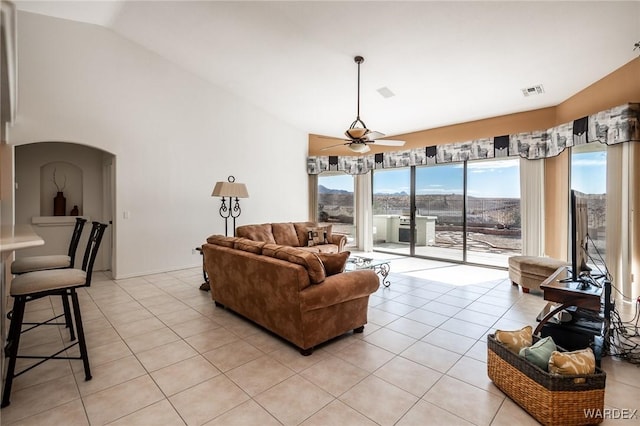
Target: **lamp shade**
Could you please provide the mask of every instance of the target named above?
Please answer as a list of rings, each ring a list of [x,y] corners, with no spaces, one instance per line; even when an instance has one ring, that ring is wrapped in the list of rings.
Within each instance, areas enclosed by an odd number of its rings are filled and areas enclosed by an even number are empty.
[[[231,182],[223,182],[221,181],[216,183],[211,196],[228,197],[245,198],[249,198],[248,192],[245,184],[241,183]]]

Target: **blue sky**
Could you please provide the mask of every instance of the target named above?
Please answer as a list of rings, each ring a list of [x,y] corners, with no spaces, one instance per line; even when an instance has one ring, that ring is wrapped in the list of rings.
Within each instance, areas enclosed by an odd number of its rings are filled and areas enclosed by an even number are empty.
[[[519,159],[468,162],[468,189],[469,195],[479,197],[495,197],[520,198],[519,179]],[[606,151],[572,154],[572,187],[584,193],[599,194],[606,192]],[[462,163],[457,163],[439,166],[418,167],[416,174],[416,189],[418,194],[462,194]],[[410,179],[410,173],[409,168],[397,169],[379,170],[374,173],[374,193],[395,193],[404,192],[409,193]],[[353,177],[348,175],[337,175],[335,176],[320,176],[319,183],[328,188],[353,191]]]
[[[591,194],[602,194],[606,193],[606,151],[598,151],[596,152],[577,153],[572,155],[571,184],[572,189],[576,189],[581,192]]]
[[[519,160],[511,160],[484,162],[468,162],[469,177],[468,188],[470,195],[481,197],[519,197]],[[463,168],[462,163],[439,166],[419,167],[416,174],[417,182],[416,186],[418,194],[461,194],[463,186],[462,178]],[[409,193],[410,179],[410,168],[379,170],[374,173],[374,193],[395,193],[404,192]],[[323,177],[325,176],[320,176],[319,183],[329,188],[353,191],[353,181],[351,176],[345,175]]]

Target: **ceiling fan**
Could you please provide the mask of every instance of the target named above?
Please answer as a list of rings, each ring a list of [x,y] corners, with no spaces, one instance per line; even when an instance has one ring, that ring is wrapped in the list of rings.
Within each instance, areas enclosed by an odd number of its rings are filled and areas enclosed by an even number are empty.
[[[363,56],[355,56],[354,60],[358,67],[358,81],[357,104],[357,114],[356,118],[345,132],[346,139],[344,139],[345,142],[327,147],[321,149],[324,150],[330,149],[339,146],[344,145],[356,153],[364,153],[370,151],[370,144],[374,144],[386,146],[403,146],[406,142],[398,140],[380,140],[378,139],[385,136],[383,133],[371,130],[366,127],[365,123],[361,120],[359,112],[360,102],[360,66],[364,61]]]

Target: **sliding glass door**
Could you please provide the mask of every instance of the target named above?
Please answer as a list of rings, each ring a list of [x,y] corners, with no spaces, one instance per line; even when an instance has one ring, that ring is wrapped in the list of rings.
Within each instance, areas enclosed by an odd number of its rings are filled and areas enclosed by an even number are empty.
[[[509,256],[521,254],[521,231],[519,169],[519,159],[506,159],[469,162],[467,166],[467,231],[466,235],[467,243],[467,254],[466,258],[467,262],[496,266],[505,266]]]
[[[464,260],[463,256],[464,236],[463,229],[464,223],[464,163],[416,167],[416,186],[415,190],[416,204],[416,241],[415,254],[421,256],[460,261]]]
[[[382,169],[373,171],[373,237],[375,250],[415,256],[506,267],[509,256],[521,254],[519,170],[519,159],[500,159],[386,170]]]
[[[372,198],[373,204],[373,242],[374,250],[378,250],[400,254],[408,255],[412,254],[410,242],[411,238],[410,216],[411,204],[411,169],[406,167],[401,169],[377,170],[373,171],[373,194]]]

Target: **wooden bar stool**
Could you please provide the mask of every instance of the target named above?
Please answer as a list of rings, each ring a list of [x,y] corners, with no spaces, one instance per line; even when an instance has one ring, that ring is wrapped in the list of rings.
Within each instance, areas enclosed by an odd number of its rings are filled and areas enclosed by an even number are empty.
[[[86,380],[91,380],[91,375],[77,292],[77,288],[90,286],[94,262],[107,225],[94,221],[85,252],[81,269],[72,268],[36,271],[22,274],[12,279],[10,294],[14,299],[13,313],[7,338],[7,344],[5,348],[5,355],[8,359],[8,366],[1,406],[6,408],[10,403],[10,396],[13,379],[50,359],[82,359],[84,367]],[[22,330],[25,308],[27,302],[54,295],[61,296],[65,299],[71,296],[77,336],[77,341],[49,356],[25,355],[18,355],[19,343]],[[15,371],[17,358],[40,359],[40,361],[17,373]],[[81,352],[79,357],[59,356],[64,352],[77,344]]]
[[[19,275],[30,272],[55,269],[74,268],[76,253],[84,226],[87,221],[86,219],[77,217],[68,250],[67,255],[47,255],[23,257],[15,260],[11,265],[11,273],[14,275]],[[63,296],[62,299],[66,327],[70,329],[71,340],[75,339],[72,323],[72,318],[68,298]],[[58,325],[61,323],[53,322],[63,315],[59,315],[41,323],[23,323],[36,326],[41,324]],[[12,311],[7,314],[8,319],[11,319]]]

